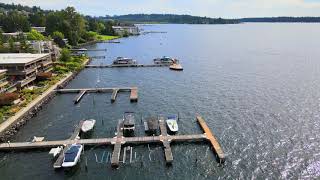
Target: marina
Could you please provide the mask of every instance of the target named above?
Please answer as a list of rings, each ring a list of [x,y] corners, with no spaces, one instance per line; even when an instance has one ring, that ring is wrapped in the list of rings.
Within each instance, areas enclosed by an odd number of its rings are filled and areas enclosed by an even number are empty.
[[[198,116],[197,121],[200,125],[204,133],[202,134],[180,135],[174,135],[172,136],[168,135],[165,122],[163,117],[159,117],[159,126],[161,134],[158,136],[127,137],[124,136],[123,131],[123,120],[118,121],[117,129],[115,137],[107,138],[85,139],[80,139],[78,138],[83,121],[80,121],[79,125],[75,129],[72,135],[69,139],[65,140],[46,141],[34,142],[12,142],[4,143],[0,144],[0,151],[25,150],[42,149],[53,148],[61,146],[65,146],[62,152],[52,167],[56,168],[61,168],[63,161],[65,152],[69,149],[72,144],[80,144],[86,146],[92,146],[113,145],[113,151],[111,159],[111,167],[118,167],[120,162],[120,157],[121,147],[127,144],[136,145],[140,144],[159,143],[163,145],[165,157],[166,164],[172,164],[173,160],[173,156],[171,148],[170,143],[175,142],[189,142],[208,141],[211,143],[212,147],[217,154],[220,163],[224,163],[225,157],[219,143],[211,131],[206,124],[202,117]]]

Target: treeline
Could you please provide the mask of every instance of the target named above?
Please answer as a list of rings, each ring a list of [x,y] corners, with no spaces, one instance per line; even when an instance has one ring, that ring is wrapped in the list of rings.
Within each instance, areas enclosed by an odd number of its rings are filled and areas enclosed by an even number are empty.
[[[130,15],[113,16],[109,16],[108,18],[116,20],[128,22],[145,23],[164,23],[185,24],[234,24],[239,23],[239,21],[234,19],[211,18],[207,17],[203,17],[187,15],[183,15],[165,14],[128,14]]]
[[[312,23],[316,23],[320,22],[320,17],[264,17],[260,18],[243,18],[238,20],[241,22],[268,22],[272,23],[279,22],[286,22],[290,23],[290,22],[294,23],[299,22]]]
[[[45,11],[37,7],[29,7],[18,5],[7,5],[0,2],[0,24],[2,31],[7,32],[16,32],[20,31],[25,32],[30,32],[30,28],[33,26],[39,26],[46,27],[46,35],[55,38],[59,38],[61,43],[63,38],[67,38],[70,45],[78,45],[78,43],[83,43],[89,41],[95,40],[97,37],[97,35],[108,35],[112,36],[116,34],[115,33],[112,28],[113,25],[117,25],[119,22],[112,21],[108,21],[88,16],[84,16],[80,14],[72,7],[68,7],[65,9],[58,11]]]

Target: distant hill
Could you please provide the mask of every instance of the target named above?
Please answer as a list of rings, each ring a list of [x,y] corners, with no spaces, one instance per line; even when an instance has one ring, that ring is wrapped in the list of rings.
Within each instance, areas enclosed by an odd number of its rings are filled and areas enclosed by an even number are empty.
[[[316,23],[320,22],[320,17],[263,17],[261,18],[243,18],[238,20],[241,22],[271,22],[269,23],[282,22],[294,23],[298,22],[311,23]]]
[[[183,24],[235,24],[239,23],[239,21],[234,19],[211,18],[207,17],[203,17],[187,15],[183,15],[165,14],[127,14],[129,15],[113,16],[108,16],[106,17],[115,20],[127,22],[142,23],[164,23]]]

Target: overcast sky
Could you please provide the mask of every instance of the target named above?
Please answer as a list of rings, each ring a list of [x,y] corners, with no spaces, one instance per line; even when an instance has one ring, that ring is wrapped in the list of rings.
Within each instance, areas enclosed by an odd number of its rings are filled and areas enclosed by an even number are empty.
[[[30,6],[39,6],[44,9],[55,9],[55,10],[64,8],[68,6],[73,6],[83,14],[95,16],[116,15],[142,13],[161,13],[184,14],[213,17],[235,18],[242,17],[259,17],[282,16],[320,16],[320,0],[111,0],[35,0],[0,0],[0,2],[7,3],[17,3]]]

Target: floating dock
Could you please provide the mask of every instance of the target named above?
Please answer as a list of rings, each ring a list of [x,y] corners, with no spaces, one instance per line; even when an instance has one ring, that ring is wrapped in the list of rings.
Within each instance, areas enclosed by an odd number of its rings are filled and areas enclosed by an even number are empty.
[[[110,64],[112,65],[86,65],[85,68],[116,68],[131,67],[169,67],[169,65],[165,64],[128,64],[120,65],[116,65]]]
[[[138,100],[138,88],[136,87],[121,87],[117,88],[91,88],[73,89],[56,89],[55,91],[62,94],[65,93],[77,93],[79,94],[75,97],[74,102],[75,104],[79,103],[86,93],[112,93],[111,98],[111,102],[114,102],[116,99],[118,93],[121,92],[130,92],[130,101],[133,102],[137,102]]]
[[[217,140],[207,125],[202,117],[197,116],[197,121],[200,125],[204,132],[203,134],[183,135],[168,135],[164,118],[159,118],[159,123],[160,127],[161,135],[157,136],[128,137],[123,137],[122,124],[121,120],[118,121],[116,136],[112,138],[83,139],[76,139],[80,130],[76,129],[72,137],[66,140],[49,141],[35,142],[26,142],[4,143],[0,144],[0,151],[16,150],[39,149],[49,148],[68,145],[76,143],[84,145],[91,145],[95,146],[100,145],[113,145],[114,147],[111,159],[111,165],[114,167],[118,167],[120,162],[119,158],[120,158],[121,147],[125,144],[139,144],[160,143],[164,146],[165,159],[167,164],[171,164],[173,160],[173,156],[170,145],[171,142],[203,141],[209,141],[211,144],[215,153],[216,153],[220,163],[223,163],[225,159],[223,152]],[[56,162],[54,167],[58,167],[60,162]],[[67,150],[67,147],[63,148]]]

